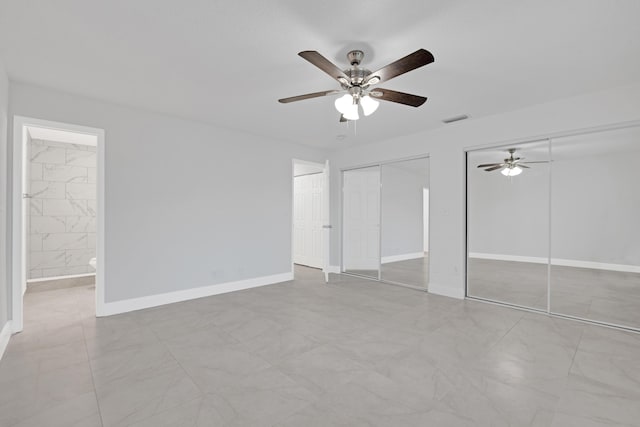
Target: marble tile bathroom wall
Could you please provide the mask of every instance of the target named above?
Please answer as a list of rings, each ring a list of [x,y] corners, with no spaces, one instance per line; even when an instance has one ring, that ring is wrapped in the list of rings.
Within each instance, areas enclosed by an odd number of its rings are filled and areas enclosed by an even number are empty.
[[[27,149],[30,162],[29,182],[30,206],[27,224],[28,236],[28,278],[33,279],[80,274],[93,273],[93,268],[89,266],[89,260],[95,256],[96,208],[96,147],[32,139],[29,143]]]

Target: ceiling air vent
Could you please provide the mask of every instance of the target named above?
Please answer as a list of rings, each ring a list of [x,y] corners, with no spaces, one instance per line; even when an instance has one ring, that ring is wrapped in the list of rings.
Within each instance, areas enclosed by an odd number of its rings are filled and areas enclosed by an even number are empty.
[[[443,123],[448,124],[459,121],[464,120],[469,118],[469,116],[465,114],[461,115],[460,115],[452,117],[442,120]]]

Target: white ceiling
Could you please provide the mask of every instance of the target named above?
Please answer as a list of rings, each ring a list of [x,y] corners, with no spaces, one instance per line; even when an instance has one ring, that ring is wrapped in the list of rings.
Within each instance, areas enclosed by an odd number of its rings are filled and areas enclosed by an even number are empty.
[[[496,0],[474,1],[453,0],[361,1],[265,1],[71,0],[4,0],[0,2],[0,52],[11,79],[242,130],[255,134],[319,147],[334,148],[375,141],[443,126],[441,119],[468,113],[473,119],[565,97],[640,82],[640,2],[636,0]],[[337,88],[333,80],[297,55],[301,50],[316,50],[346,69],[346,52],[353,47],[365,50],[363,65],[374,70],[422,47],[434,53],[435,63],[382,84],[387,88],[428,96],[428,102],[418,109],[385,102],[373,116],[357,121],[357,133],[340,123],[331,98],[321,98],[283,105],[276,102],[278,98]]]

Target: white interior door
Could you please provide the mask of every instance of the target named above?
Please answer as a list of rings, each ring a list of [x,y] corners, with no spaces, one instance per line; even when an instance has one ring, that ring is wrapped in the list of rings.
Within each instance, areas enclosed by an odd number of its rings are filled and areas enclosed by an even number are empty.
[[[380,262],[380,168],[377,166],[366,168],[344,171],[343,180],[343,271],[378,278]]]
[[[323,173],[294,177],[294,263],[317,268],[323,268],[323,238],[322,234],[323,216],[322,207],[324,179]]]

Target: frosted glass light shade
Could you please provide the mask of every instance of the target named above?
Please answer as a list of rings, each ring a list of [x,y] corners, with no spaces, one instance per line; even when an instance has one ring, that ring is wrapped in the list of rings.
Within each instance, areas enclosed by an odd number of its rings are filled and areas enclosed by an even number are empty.
[[[352,121],[360,119],[359,118],[358,109],[358,105],[356,104],[351,104],[347,109],[345,112],[342,112],[343,116],[348,120],[352,120]]]
[[[522,168],[521,168],[517,166],[510,168],[506,168],[501,171],[501,173],[505,176],[516,176],[522,173]]]
[[[346,94],[341,97],[335,100],[335,106],[338,111],[342,114],[347,114],[353,104],[353,96],[349,94]]]
[[[376,111],[379,105],[379,101],[376,100],[367,95],[368,96],[363,96],[360,100],[360,104],[362,107],[364,115],[367,116],[371,115],[372,113]]]

